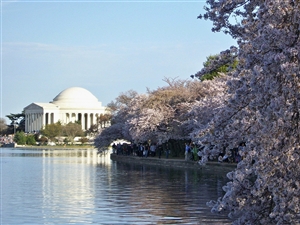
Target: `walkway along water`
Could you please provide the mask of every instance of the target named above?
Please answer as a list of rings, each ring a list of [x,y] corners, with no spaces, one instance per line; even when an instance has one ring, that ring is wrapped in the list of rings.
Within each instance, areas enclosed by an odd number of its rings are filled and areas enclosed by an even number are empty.
[[[110,155],[110,159],[114,161],[129,163],[141,164],[143,165],[164,166],[178,168],[184,168],[200,170],[207,170],[211,171],[215,170],[216,172],[225,168],[228,170],[236,168],[236,163],[228,163],[209,162],[208,161],[206,165],[198,165],[200,164],[196,161],[192,161],[192,160],[187,161],[183,159],[171,159],[151,157],[142,157],[123,155],[118,155],[113,153]]]

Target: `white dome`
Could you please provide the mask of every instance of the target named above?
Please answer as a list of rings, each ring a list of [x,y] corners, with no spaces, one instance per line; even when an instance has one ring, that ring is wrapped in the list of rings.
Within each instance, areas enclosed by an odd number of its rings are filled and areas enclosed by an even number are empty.
[[[83,88],[77,87],[72,87],[67,89],[66,89],[61,92],[53,99],[52,103],[56,105],[58,105],[62,107],[66,107],[79,108],[85,106],[85,107],[90,106],[97,106],[95,105],[101,104],[98,100],[92,93],[87,90]]]

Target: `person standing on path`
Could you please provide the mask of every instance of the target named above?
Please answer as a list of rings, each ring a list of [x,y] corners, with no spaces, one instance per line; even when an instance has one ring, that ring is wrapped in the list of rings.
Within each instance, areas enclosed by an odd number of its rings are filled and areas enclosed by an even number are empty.
[[[168,159],[170,151],[169,146],[170,145],[166,144],[166,150],[165,148],[166,155],[167,160]]]
[[[195,145],[193,142],[191,151],[192,153],[191,154],[193,155],[193,159],[194,161],[198,161],[198,156],[197,152],[198,154],[198,149],[196,145]]]
[[[189,155],[190,151],[190,146],[187,142],[185,145],[185,160],[188,161],[189,159],[189,157],[190,153]]]
[[[160,159],[163,151],[162,145],[160,143],[158,147],[158,153]]]

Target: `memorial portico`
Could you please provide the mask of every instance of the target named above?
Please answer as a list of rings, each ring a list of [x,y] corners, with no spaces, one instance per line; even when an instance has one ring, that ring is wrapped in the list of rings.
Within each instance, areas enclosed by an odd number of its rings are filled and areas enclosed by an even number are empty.
[[[82,130],[87,130],[93,125],[97,124],[97,118],[102,114],[107,113],[106,109],[91,92],[83,88],[76,87],[72,87],[65,90],[60,93],[54,98],[52,102],[46,103],[33,103],[24,108],[25,116],[25,132],[33,132],[41,130],[44,127],[49,124],[55,123],[60,121],[63,124],[68,124],[69,122],[73,122],[80,121],[82,126]]]

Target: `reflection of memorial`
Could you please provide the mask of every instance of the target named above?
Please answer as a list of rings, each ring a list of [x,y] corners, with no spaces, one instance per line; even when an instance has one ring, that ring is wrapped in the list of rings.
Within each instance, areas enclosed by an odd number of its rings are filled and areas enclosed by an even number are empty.
[[[66,163],[74,162],[81,163],[95,164],[102,163],[106,163],[104,164],[110,163],[110,160],[106,160],[105,156],[99,156],[96,149],[74,149],[70,150],[43,150],[43,159],[48,158],[59,157],[64,159],[62,160]]]
[[[95,172],[99,164],[104,165],[107,169],[108,173],[110,173],[110,159],[105,156],[99,156],[96,150],[43,150],[42,195],[43,195],[42,202],[43,200],[42,207],[43,216],[48,217],[52,214],[54,219],[59,214],[60,218],[66,215],[75,215],[74,218],[69,218],[68,223],[77,223],[84,217],[86,221],[86,214],[95,214],[95,186],[98,182]],[[60,190],[63,186],[64,190]]]

